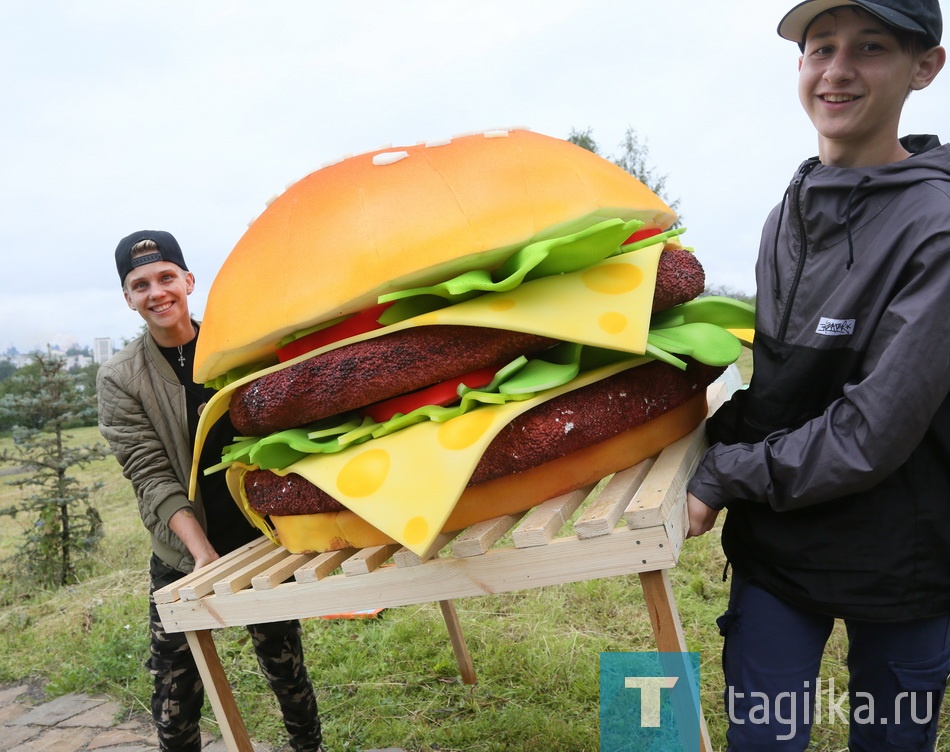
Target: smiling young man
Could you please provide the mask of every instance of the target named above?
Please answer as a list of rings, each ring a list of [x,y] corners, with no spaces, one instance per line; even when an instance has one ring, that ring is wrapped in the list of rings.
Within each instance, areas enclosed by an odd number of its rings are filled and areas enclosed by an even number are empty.
[[[98,370],[99,427],[133,487],[143,522],[151,535],[150,594],[259,536],[234,503],[221,477],[201,478],[196,498],[189,499],[187,490],[199,413],[214,392],[193,381],[192,367],[199,324],[190,315],[188,299],[196,284],[174,236],[163,231],[139,231],[120,240],[114,255],[126,303],[146,322],[147,332],[127,345]],[[198,752],[201,747],[199,724],[203,700],[203,684],[183,633],[165,633],[153,601],[150,597],[150,656],[147,666],[154,679],[152,711],[162,752]],[[294,752],[316,752],[321,749],[321,728],[314,692],[303,659],[300,623],[293,621],[248,626],[260,668],[277,697]],[[233,439],[234,431],[225,419],[214,427],[199,465],[216,463],[222,446]]]
[[[837,618],[847,627],[850,706],[849,750],[933,750],[939,712],[950,667],[950,398],[950,148],[931,135],[899,138],[900,118],[907,96],[930,85],[945,64],[938,0],[810,0],[794,7],[781,21],[778,33],[800,45],[799,98],[818,135],[818,156],[803,162],[763,229],[757,265],[757,305],[753,379],[708,422],[710,446],[688,487],[691,536],[709,531],[721,509],[728,508],[722,531],[723,547],[733,571],[729,607],[718,623],[725,640],[723,655],[729,750],[805,750],[814,722],[835,722],[839,709],[819,676],[823,650]]]

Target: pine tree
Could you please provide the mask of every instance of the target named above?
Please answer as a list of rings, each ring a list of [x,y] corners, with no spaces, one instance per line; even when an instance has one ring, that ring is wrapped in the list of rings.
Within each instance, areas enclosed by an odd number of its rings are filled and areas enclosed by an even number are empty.
[[[69,472],[105,457],[109,451],[102,445],[71,446],[66,430],[95,421],[96,395],[65,369],[64,361],[49,355],[35,354],[31,365],[21,369],[10,379],[16,382],[0,399],[0,416],[12,424],[13,447],[0,452],[0,463],[20,467],[26,476],[9,483],[24,489],[18,502],[0,509],[0,516],[27,517],[20,546],[12,559],[20,572],[32,576],[37,583],[46,586],[61,586],[75,580],[77,561],[95,550],[103,533],[101,516],[90,501],[91,493],[101,485],[83,486]]]

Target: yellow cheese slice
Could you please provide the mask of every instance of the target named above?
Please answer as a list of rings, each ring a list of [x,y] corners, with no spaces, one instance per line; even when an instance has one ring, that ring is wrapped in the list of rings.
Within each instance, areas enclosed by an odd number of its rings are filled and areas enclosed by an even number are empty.
[[[458,324],[515,330],[582,344],[635,353],[645,353],[656,279],[657,264],[663,245],[657,244],[644,249],[611,258],[585,270],[542,278],[526,283],[508,293],[492,293],[411,319],[416,324]]]
[[[754,339],[754,329],[747,329],[731,328],[727,330],[739,339],[747,346],[751,346]]]
[[[645,362],[646,358],[635,358],[581,375],[567,385],[550,390],[530,400],[482,407],[443,423],[426,422],[335,454],[308,456],[276,474],[296,473],[320,488],[369,523],[420,556],[428,549],[442,529],[487,447],[504,426],[520,414],[543,402]]]

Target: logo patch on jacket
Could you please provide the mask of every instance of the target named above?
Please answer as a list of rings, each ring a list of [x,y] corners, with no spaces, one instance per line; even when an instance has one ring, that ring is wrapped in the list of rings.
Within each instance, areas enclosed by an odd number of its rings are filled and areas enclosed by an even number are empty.
[[[817,326],[816,333],[821,335],[834,336],[851,335],[854,333],[855,323],[855,319],[837,319],[821,317]]]

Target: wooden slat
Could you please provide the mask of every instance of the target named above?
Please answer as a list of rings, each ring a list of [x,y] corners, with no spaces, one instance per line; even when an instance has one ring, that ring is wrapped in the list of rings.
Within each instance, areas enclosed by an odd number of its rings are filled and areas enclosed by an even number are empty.
[[[688,650],[668,573],[664,571],[641,572],[639,575],[661,662],[669,675],[683,674],[683,668],[678,662],[683,661]],[[699,687],[694,685],[692,691],[682,693],[673,703],[673,711],[678,723],[683,725],[700,721],[700,752],[713,752],[701,707],[692,703],[699,698]],[[693,684],[692,672],[686,671],[686,680]]]
[[[311,583],[319,581],[341,566],[344,561],[356,553],[356,549],[343,549],[323,553],[295,570],[294,575],[296,583]]]
[[[452,547],[453,555],[459,557],[477,556],[485,553],[500,539],[524,517],[523,513],[505,515],[478,523],[465,530],[454,542]]]
[[[549,500],[531,510],[524,520],[513,532],[513,541],[516,548],[525,548],[545,545],[550,542],[582,503],[590,492],[593,486],[589,486]]]
[[[668,521],[673,507],[685,498],[685,487],[688,480],[693,474],[707,447],[705,435],[705,420],[693,432],[663,449],[625,511],[626,524],[631,528],[648,527]],[[707,389],[708,414],[714,413],[729,396],[726,383],[713,383]]]
[[[259,590],[271,589],[283,583],[292,577],[296,571],[319,555],[310,553],[293,554],[287,552],[286,557],[278,561],[252,578],[251,584],[254,589]]]
[[[345,575],[350,576],[363,575],[374,571],[401,548],[401,544],[386,544],[357,550],[355,554],[344,561],[341,566]]]
[[[452,600],[442,600],[439,605],[443,615],[463,683],[469,685],[475,685],[477,681],[473,662],[465,641],[455,605]]]
[[[670,544],[673,549],[674,558],[678,559],[684,543],[689,527],[688,511],[686,501],[686,495],[684,491],[679,497],[676,503],[671,510],[669,517],[663,522],[666,529]]]
[[[173,600],[178,599],[194,600],[213,591],[213,583],[237,571],[262,552],[267,552],[275,549],[276,545],[264,536],[240,547],[202,568],[187,575],[163,590],[162,597],[172,597]]]
[[[590,538],[611,533],[621,518],[634,494],[639,487],[655,461],[651,458],[641,462],[634,466],[616,473],[610,480],[594,501],[575,522],[574,529],[579,538]]]
[[[255,752],[254,746],[235,702],[233,694],[217,653],[212,634],[207,630],[186,633],[186,638],[196,665],[204,683],[215,717],[219,722],[224,743],[229,752]]]
[[[404,547],[400,548],[392,557],[396,566],[416,566],[420,565],[434,556],[454,538],[455,533],[441,533],[430,546],[421,556]]]
[[[707,387],[707,417],[713,415],[731,395],[730,389],[726,383],[722,382],[715,382]]]
[[[214,582],[213,589],[216,594],[223,595],[233,594],[249,586],[256,575],[287,558],[290,554],[285,548],[277,546],[273,550],[256,557],[238,570]]]
[[[678,499],[685,494],[685,486],[695,469],[707,445],[704,422],[691,433],[663,449],[625,511],[626,524],[631,528],[648,527],[664,523]]]

